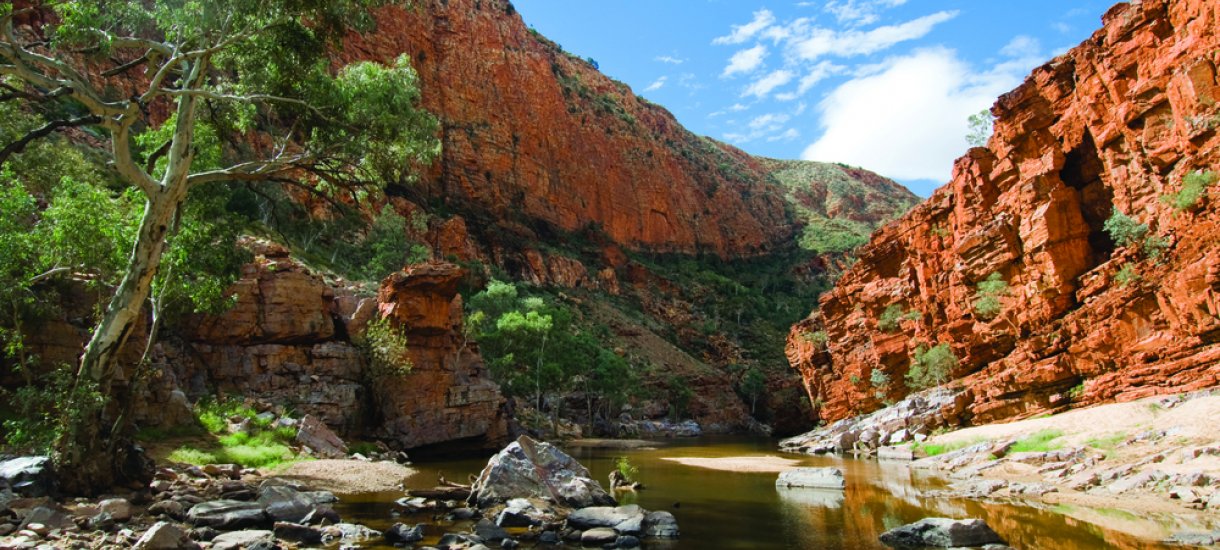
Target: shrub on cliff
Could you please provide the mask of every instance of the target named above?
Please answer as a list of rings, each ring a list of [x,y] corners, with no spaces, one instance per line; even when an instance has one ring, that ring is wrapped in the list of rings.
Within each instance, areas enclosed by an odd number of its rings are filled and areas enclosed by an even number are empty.
[[[900,328],[900,322],[904,320],[917,320],[921,318],[922,314],[916,310],[905,311],[900,305],[895,304],[887,307],[878,320],[878,328],[884,332],[890,333],[895,332]]]
[[[1208,187],[1214,184],[1217,180],[1217,174],[1212,171],[1193,171],[1182,178],[1182,188],[1176,193],[1172,193],[1161,198],[1162,202],[1169,204],[1180,211],[1194,210],[1200,205]]]
[[[975,299],[973,306],[974,311],[981,319],[988,320],[996,318],[1002,311],[1003,305],[999,298],[1007,294],[1008,285],[1003,279],[1000,273],[996,272],[977,284]]]
[[[911,361],[909,369],[905,377],[908,387],[913,390],[919,390],[939,386],[947,382],[952,372],[958,365],[958,359],[953,353],[948,343],[942,343],[930,348],[922,344],[917,347]]]

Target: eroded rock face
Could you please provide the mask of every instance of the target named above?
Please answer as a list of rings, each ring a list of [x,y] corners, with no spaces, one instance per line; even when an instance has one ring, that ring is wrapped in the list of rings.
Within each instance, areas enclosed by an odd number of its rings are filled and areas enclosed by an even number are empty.
[[[900,400],[908,391],[902,381],[917,345],[947,343],[958,360],[951,378],[961,378],[969,396],[958,420],[979,423],[1037,414],[1072,406],[1204,388],[1220,384],[1220,267],[1220,185],[1209,186],[1194,209],[1177,210],[1161,198],[1179,191],[1187,174],[1219,168],[1220,86],[1220,6],[1204,0],[1158,1],[1118,4],[1103,17],[1105,26],[1086,42],[1034,71],[1022,86],[1000,98],[994,109],[997,130],[986,148],[974,148],[956,162],[953,180],[913,211],[878,232],[860,252],[860,259],[821,300],[819,313],[793,328],[786,350],[791,364],[800,371],[820,419],[833,421],[880,408],[883,400]],[[1116,210],[1133,217],[1169,246],[1157,261],[1139,244],[1119,246],[1103,228]],[[974,312],[979,283],[995,272],[1006,282],[1000,314],[989,320]],[[919,318],[902,319],[888,332],[879,326],[879,318],[890,307],[919,313]],[[870,384],[874,369],[886,374],[892,383],[880,389]],[[828,337],[828,347],[812,336],[821,331]]]
[[[389,277],[382,284],[378,297],[378,313],[405,331],[412,367],[408,376],[379,378],[374,388],[383,421],[378,431],[408,449],[448,441],[474,438],[473,445],[479,448],[498,447],[507,437],[507,426],[503,411],[504,400],[497,385],[491,381],[475,342],[462,343],[462,300],[457,289],[462,277],[462,268],[445,262],[414,265]]]

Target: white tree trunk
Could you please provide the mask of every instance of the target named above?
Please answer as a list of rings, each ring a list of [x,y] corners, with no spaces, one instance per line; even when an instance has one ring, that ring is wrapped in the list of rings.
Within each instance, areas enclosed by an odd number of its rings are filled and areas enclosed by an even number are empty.
[[[185,192],[163,192],[151,198],[147,203],[125,275],[110,303],[102,320],[95,330],[82,355],[79,374],[101,384],[103,392],[107,390],[116,364],[114,360],[130,334],[138,319],[142,308],[147,299],[164,251],[167,237],[179,208],[185,198]]]

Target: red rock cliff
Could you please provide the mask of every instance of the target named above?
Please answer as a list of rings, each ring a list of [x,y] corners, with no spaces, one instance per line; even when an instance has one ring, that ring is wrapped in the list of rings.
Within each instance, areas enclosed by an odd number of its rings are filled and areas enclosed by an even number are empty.
[[[386,62],[406,52],[420,75],[425,106],[443,121],[443,157],[421,186],[426,195],[479,211],[485,223],[509,227],[530,240],[528,228],[542,224],[568,232],[596,226],[620,246],[657,252],[711,253],[726,257],[760,255],[787,241],[795,231],[781,193],[769,182],[763,162],[727,145],[689,133],[665,109],[636,97],[628,86],[605,77],[589,63],[571,55],[528,28],[506,0],[428,0],[408,12],[390,7],[379,14],[377,33],[349,40],[341,60],[372,59]]]
[[[995,105],[996,130],[986,148],[974,148],[956,162],[952,181],[907,215],[875,234],[856,264],[820,302],[820,311],[792,329],[787,351],[822,419],[835,420],[881,407],[869,378],[877,368],[894,380],[883,397],[897,398],[908,392],[902,381],[917,345],[947,343],[959,361],[951,376],[971,390],[966,420],[983,423],[1068,407],[1215,386],[1220,378],[1220,185],[1210,185],[1193,209],[1177,209],[1162,198],[1181,191],[1183,177],[1199,171],[1219,171],[1220,5],[1210,0],[1150,1],[1116,5],[1103,17],[1104,28],[1076,48],[1041,67]],[[1146,225],[1156,242],[1118,246],[1103,224],[1117,210]],[[1001,312],[989,321],[974,311],[979,282],[998,272],[1008,286],[1000,295]],[[891,305],[895,312],[917,311],[922,318],[898,320],[887,332],[877,322]],[[820,330],[828,337],[828,346],[821,345]],[[1167,247],[1157,260],[1158,243]]]

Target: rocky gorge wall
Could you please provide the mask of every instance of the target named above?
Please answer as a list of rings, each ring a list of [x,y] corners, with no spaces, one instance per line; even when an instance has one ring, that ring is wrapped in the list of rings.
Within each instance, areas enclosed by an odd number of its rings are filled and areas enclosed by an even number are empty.
[[[416,264],[387,278],[376,296],[327,280],[291,258],[286,248],[262,241],[246,241],[256,256],[231,288],[236,303],[222,314],[194,317],[162,337],[151,354],[152,375],[142,378],[134,394],[132,418],[141,427],[170,427],[194,421],[189,402],[212,396],[245,399],[281,406],[297,415],[313,415],[347,437],[378,438],[400,449],[418,449],[445,443],[450,450],[499,448],[509,437],[504,397],[487,373],[476,344],[460,345],[462,311],[457,286],[463,275],[460,267],[445,263]],[[402,375],[374,372],[361,346],[368,322],[383,317],[406,337],[410,372]],[[29,349],[47,362],[73,363],[89,334],[68,319],[52,319],[30,332]],[[125,348],[117,385],[122,389],[130,387],[146,333],[137,330]]]
[[[818,310],[791,330],[787,346],[788,361],[802,376],[820,420],[832,421],[874,410],[910,392],[902,382],[919,347],[947,344],[956,358],[950,384],[968,389],[958,422],[984,423],[1085,405],[1209,387],[1220,383],[1220,186],[1210,184],[1193,207],[1177,208],[1171,203],[1187,176],[1220,170],[1220,79],[1220,6],[1207,0],[1149,1],[1117,4],[1103,16],[1104,27],[1082,44],[1034,71],[1019,88],[1001,97],[993,108],[996,130],[986,147],[972,149],[955,163],[953,180],[908,214],[875,233],[856,263],[820,301]],[[999,314],[991,318],[975,310],[980,283],[997,272],[1004,282]],[[1104,225],[1118,211],[1147,226],[1149,236],[1123,246]],[[892,383],[879,387],[869,382],[879,369]],[[893,324],[879,322],[889,308]]]

